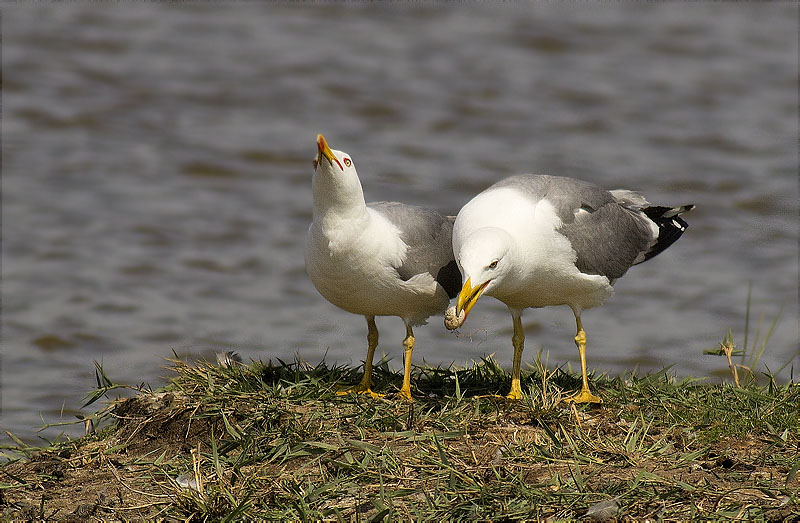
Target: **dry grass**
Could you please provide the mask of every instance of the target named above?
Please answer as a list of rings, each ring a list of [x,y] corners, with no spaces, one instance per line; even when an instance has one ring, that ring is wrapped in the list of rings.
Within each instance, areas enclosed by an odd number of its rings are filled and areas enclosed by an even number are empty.
[[[358,381],[358,369],[292,363],[219,366],[174,362],[175,377],[167,388],[114,403],[96,417],[108,426],[98,433],[43,449],[16,446],[22,457],[0,467],[0,509],[6,518],[67,520],[176,518],[194,521],[270,519],[316,521],[577,519],[589,515],[596,519],[675,520],[703,519],[797,520],[800,509],[797,472],[800,467],[800,384],[746,383],[740,388],[675,379],[665,371],[651,376],[593,380],[605,402],[600,406],[571,408],[560,399],[579,385],[578,377],[538,366],[523,380],[524,399],[518,403],[487,395],[507,392],[510,377],[489,359],[465,369],[417,368],[414,374],[415,400],[412,404],[394,397],[403,377],[378,364],[375,379],[386,398],[335,395],[337,387]],[[111,390],[116,386],[98,370],[100,390]]]

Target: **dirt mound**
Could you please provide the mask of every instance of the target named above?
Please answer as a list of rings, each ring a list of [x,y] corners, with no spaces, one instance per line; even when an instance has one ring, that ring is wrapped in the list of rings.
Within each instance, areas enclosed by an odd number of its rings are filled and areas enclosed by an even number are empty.
[[[186,397],[171,392],[146,394],[124,400],[114,408],[113,415],[117,420],[116,438],[123,447],[122,452],[138,456],[146,456],[153,453],[172,455],[191,451],[196,445],[210,434],[222,429],[220,419],[198,416],[199,405],[189,406]]]
[[[36,452],[29,460],[10,463],[1,469],[5,479],[23,487],[0,491],[0,515],[3,519],[81,521],[92,519],[139,519],[152,517],[160,505],[169,502],[172,497],[154,481],[152,473],[141,474],[145,467],[136,465],[138,461],[150,455],[169,457],[190,452],[219,423],[209,418],[197,417],[197,406],[190,408],[185,397],[172,393],[154,393],[141,395],[120,401],[111,411],[116,422],[109,428],[58,449]]]

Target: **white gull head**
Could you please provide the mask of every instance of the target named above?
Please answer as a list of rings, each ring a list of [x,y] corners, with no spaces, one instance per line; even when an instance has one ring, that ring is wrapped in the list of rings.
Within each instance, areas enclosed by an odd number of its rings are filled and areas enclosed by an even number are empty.
[[[510,234],[505,230],[495,227],[485,227],[476,230],[465,239],[456,254],[456,260],[463,277],[463,287],[458,299],[456,312],[460,315],[463,310],[467,315],[482,294],[493,296],[513,279],[516,268],[509,254],[513,251],[514,242]]]
[[[318,213],[326,214],[332,212],[340,216],[364,212],[365,205],[362,187],[353,161],[350,155],[341,151],[331,150],[323,136],[318,133],[317,138],[318,153],[314,161],[314,167],[315,171],[312,183],[312,190],[314,205],[315,221]]]

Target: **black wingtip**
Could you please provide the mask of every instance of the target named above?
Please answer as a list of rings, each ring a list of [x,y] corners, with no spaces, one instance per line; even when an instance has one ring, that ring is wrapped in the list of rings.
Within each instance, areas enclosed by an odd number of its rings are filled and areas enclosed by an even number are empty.
[[[646,261],[662,252],[678,240],[688,227],[689,225],[680,215],[695,208],[695,204],[690,204],[682,206],[676,207],[653,206],[642,209],[645,215],[657,225],[659,229],[659,233],[656,242],[645,255],[642,261]]]

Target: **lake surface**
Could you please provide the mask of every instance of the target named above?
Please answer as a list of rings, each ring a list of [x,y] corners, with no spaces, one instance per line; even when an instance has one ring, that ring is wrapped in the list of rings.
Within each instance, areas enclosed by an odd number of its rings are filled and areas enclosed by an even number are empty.
[[[749,345],[763,314],[761,338],[782,307],[782,314],[756,370],[780,369],[780,380],[798,379],[798,89],[797,4],[695,3],[316,5],[85,3],[6,5],[2,13],[2,427],[29,441],[58,435],[62,428],[35,431],[45,423],[74,420],[85,396],[94,384],[94,360],[118,383],[162,385],[167,357],[212,358],[217,351],[235,350],[245,359],[302,359],[357,364],[366,352],[365,319],[337,310],[317,293],[303,270],[303,241],[311,216],[311,181],[316,132],[354,157],[368,200],[399,200],[454,213],[476,193],[507,175],[529,172],[574,176],[612,188],[635,188],[660,205],[696,204],[686,235],[662,255],[629,271],[617,284],[615,298],[583,315],[590,367],[614,375],[671,367],[679,375],[729,381],[725,358],[703,355],[731,329],[742,347],[749,283],[751,288]],[[511,363],[511,319],[501,303],[485,298],[457,336],[445,330],[439,317],[417,330],[416,363],[464,365],[492,352],[503,365]],[[525,311],[528,363],[541,348],[550,366],[577,365],[573,316],[567,307]],[[402,366],[403,323],[397,318],[380,318],[381,346],[395,368]],[[66,434],[80,434],[83,426],[69,426]]]

